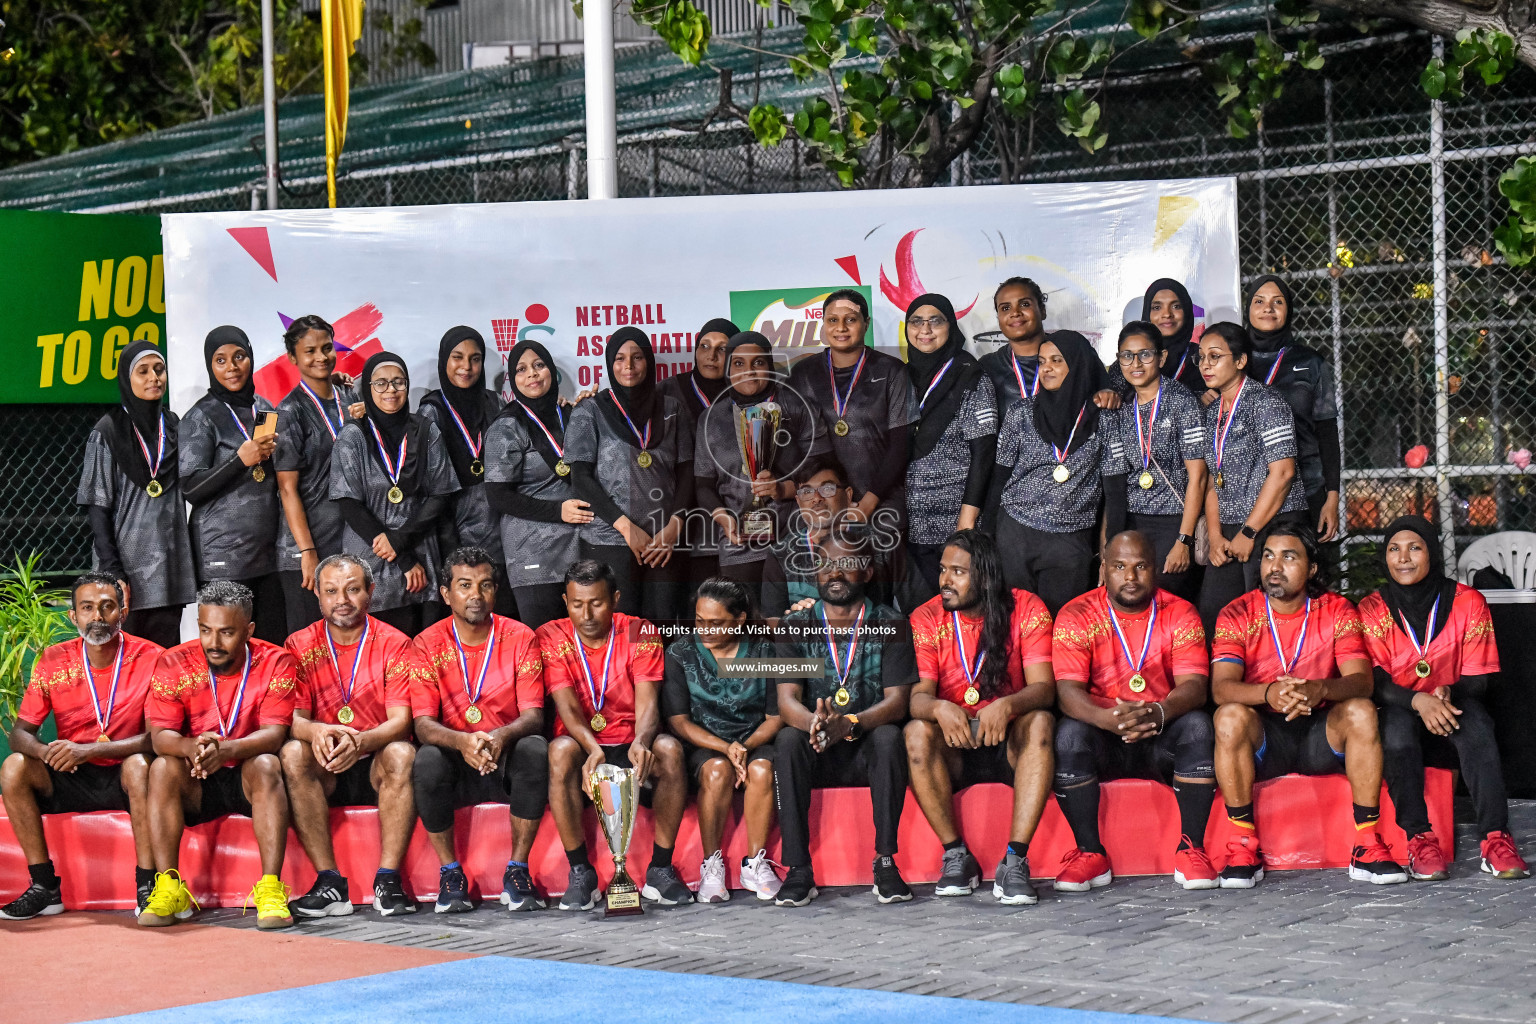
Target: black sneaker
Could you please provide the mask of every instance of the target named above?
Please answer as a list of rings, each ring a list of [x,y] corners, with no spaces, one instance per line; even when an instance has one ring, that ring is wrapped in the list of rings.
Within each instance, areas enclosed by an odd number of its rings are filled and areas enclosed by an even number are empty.
[[[935,894],[939,896],[970,896],[981,883],[981,871],[978,861],[965,846],[944,852],[941,871],[941,876],[936,885]]]
[[[435,913],[465,913],[475,910],[474,904],[470,896],[468,882],[461,866],[440,872],[439,890],[434,908]]]
[[[331,916],[346,916],[353,913],[354,909],[349,897],[348,883],[345,877],[330,872],[319,875],[308,893],[290,903],[290,911],[295,916],[305,918],[323,918]]]
[[[784,880],[774,900],[776,906],[787,907],[804,907],[817,897],[818,893],[811,866],[790,867]]]
[[[664,867],[649,867],[640,893],[644,898],[665,906],[672,906],[692,903],[695,895],[677,874],[673,866],[669,865]]]
[[[527,867],[509,865],[505,870],[503,882],[503,890],[500,896],[500,903],[506,906],[512,911],[531,911],[537,909],[544,909],[547,905],[545,900],[533,884]]]
[[[875,858],[873,867],[874,879],[873,892],[880,904],[910,901],[913,897],[912,891],[902,878],[892,856],[880,856]]]
[[[15,900],[0,908],[0,919],[11,920],[26,920],[40,916],[49,916],[58,914],[64,911],[60,888],[56,886],[51,888],[33,883]]]
[[[137,886],[136,895],[136,916],[141,915],[145,912],[149,898],[154,889],[153,875],[149,880]]]
[[[397,872],[375,874],[373,909],[382,916],[394,916],[414,914],[418,911],[418,903],[404,890],[401,874]]]
[[[1039,901],[1035,887],[1031,884],[1029,864],[1027,858],[1008,851],[998,866],[995,875],[993,890],[993,896],[1000,903],[1006,905],[1034,905]]]
[[[600,893],[599,881],[595,870],[590,864],[572,865],[569,872],[566,891],[558,903],[558,909],[565,911],[577,910],[590,911],[596,906]]]

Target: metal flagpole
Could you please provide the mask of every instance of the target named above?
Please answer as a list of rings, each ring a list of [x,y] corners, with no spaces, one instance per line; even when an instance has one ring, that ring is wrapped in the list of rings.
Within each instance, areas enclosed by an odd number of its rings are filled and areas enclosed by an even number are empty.
[[[1438,506],[1444,561],[1447,569],[1453,571],[1456,562],[1454,509],[1451,483],[1445,469],[1452,461],[1450,446],[1450,419],[1448,395],[1449,368],[1448,275],[1443,103],[1438,99],[1431,101],[1429,140],[1431,184],[1433,315],[1435,367],[1435,454]],[[1444,39],[1436,34],[1432,41],[1432,56],[1442,59],[1444,51]]]
[[[585,78],[587,183],[589,200],[617,198],[617,160],[616,113],[612,0],[585,0],[583,7],[583,47]]]
[[[262,26],[263,94],[265,142],[266,202],[267,209],[277,209],[279,205],[277,117],[277,103],[274,60],[274,0],[262,0],[261,10]]]

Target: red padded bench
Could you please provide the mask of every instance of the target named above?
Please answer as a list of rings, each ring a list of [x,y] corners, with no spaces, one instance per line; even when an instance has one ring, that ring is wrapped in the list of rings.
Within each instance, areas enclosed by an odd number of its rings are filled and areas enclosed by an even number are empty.
[[[1278,869],[1341,868],[1348,864],[1354,834],[1348,781],[1342,776],[1287,776],[1257,785],[1254,804],[1268,865]],[[49,815],[44,819],[51,853],[64,881],[63,898],[70,909],[132,909],[134,847],[128,816],[119,812]],[[1124,780],[1104,784],[1101,808],[1102,832],[1115,872],[1122,875],[1171,874],[1179,832],[1177,808],[1170,788],[1150,781]],[[250,819],[232,816],[186,829],[181,858],[182,873],[203,906],[241,906],[260,869]],[[874,836],[867,789],[816,790],[810,810],[817,882],[823,885],[869,885]],[[461,860],[473,884],[494,898],[499,892],[511,837],[506,806],[487,804],[461,810],[456,818]],[[956,807],[967,839],[988,875],[1001,857],[1009,827],[1013,790],[1001,784],[982,784],[961,792]],[[378,855],[376,810],[348,807],[330,812],[339,868],[349,879],[354,900],[368,903]],[[899,864],[908,882],[937,880],[942,850],[909,792],[901,824]],[[1063,855],[1074,846],[1070,831],[1052,798],[1030,848],[1031,866],[1037,877],[1053,877]],[[536,883],[553,894],[563,892],[568,866],[552,819],[546,813],[530,862]],[[1454,855],[1452,774],[1444,769],[1426,769],[1426,796],[1431,820],[1448,860]],[[438,870],[428,839],[418,824],[405,863],[412,889],[420,898],[435,894]],[[0,892],[18,894],[28,884],[24,861],[7,820],[0,813]],[[674,858],[686,880],[696,883],[700,849],[695,811],[688,808]],[[315,872],[291,831],[282,878],[299,894],[310,886]],[[652,835],[648,812],[642,810],[635,826],[631,872],[640,879],[648,862]],[[1228,826],[1218,798],[1206,830],[1206,846],[1219,867],[1223,862]],[[727,829],[725,856],[733,885],[747,842],[738,812]],[[1383,793],[1383,836],[1399,860],[1406,861],[1406,840]],[[588,812],[587,843],[605,883],[611,873],[611,860]]]

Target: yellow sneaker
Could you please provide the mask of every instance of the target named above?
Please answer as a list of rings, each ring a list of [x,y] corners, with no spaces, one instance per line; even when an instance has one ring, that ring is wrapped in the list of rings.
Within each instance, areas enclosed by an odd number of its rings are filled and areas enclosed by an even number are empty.
[[[176,870],[172,869],[156,875],[154,886],[142,912],[138,915],[138,924],[149,927],[164,927],[189,918],[200,908]]]
[[[290,890],[276,875],[264,875],[254,886],[247,900],[247,906],[254,902],[257,913],[258,928],[265,930],[286,928],[292,926],[293,922],[288,906]]]

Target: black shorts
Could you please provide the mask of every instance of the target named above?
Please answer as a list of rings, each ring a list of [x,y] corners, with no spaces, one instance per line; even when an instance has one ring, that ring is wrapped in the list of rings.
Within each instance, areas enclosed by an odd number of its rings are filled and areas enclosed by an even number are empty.
[[[378,795],[372,784],[370,775],[373,764],[372,755],[363,758],[336,777],[336,787],[327,799],[329,807],[368,806],[378,806]]]
[[[1303,715],[1287,723],[1282,715],[1267,710],[1259,712],[1263,729],[1263,740],[1255,755],[1258,779],[1263,780],[1290,773],[1318,776],[1342,773],[1345,768],[1345,757],[1331,748],[1326,735],[1327,708],[1310,715]]]
[[[959,790],[980,783],[1001,783],[1012,786],[1015,779],[1014,769],[1009,764],[1007,755],[1008,746],[1006,738],[996,745],[960,750],[960,774],[953,782],[953,790]]]
[[[686,768],[692,789],[697,790],[699,783],[699,775],[705,763],[714,758],[724,758],[723,754],[711,749],[685,744],[686,754]],[[749,750],[747,756],[748,763],[755,760],[767,760],[771,763],[773,759],[773,748],[771,744]]]
[[[207,779],[193,780],[201,785],[201,795],[198,811],[186,814],[186,824],[193,825],[205,823],[226,815],[235,814],[251,816],[252,808],[243,791],[242,772],[243,765],[223,766]]]
[[[127,795],[121,787],[121,765],[104,766],[87,762],[79,765],[73,773],[60,772],[45,765],[52,787],[51,796],[38,798],[39,811],[45,814],[102,811],[127,811],[129,807]]]

